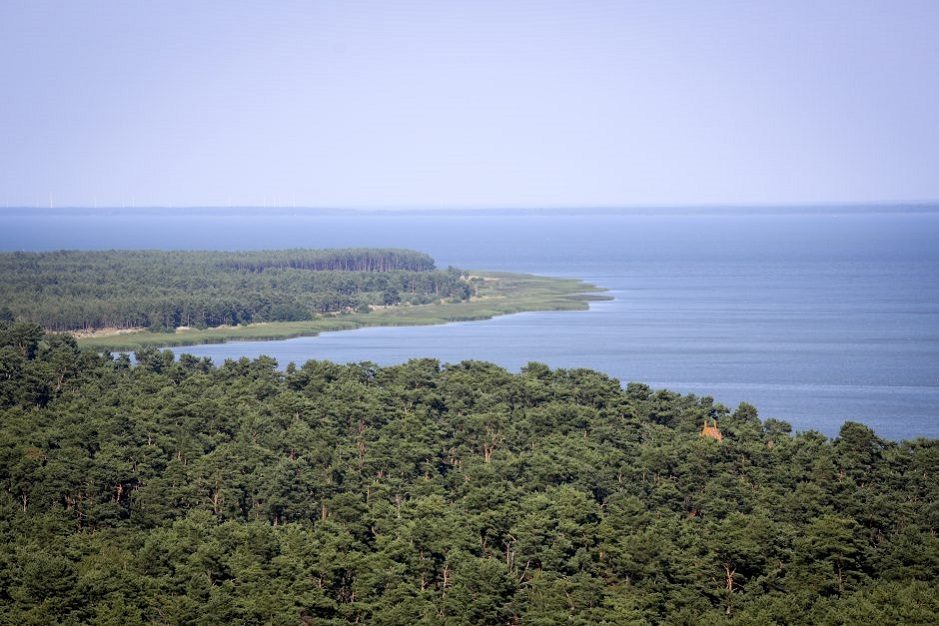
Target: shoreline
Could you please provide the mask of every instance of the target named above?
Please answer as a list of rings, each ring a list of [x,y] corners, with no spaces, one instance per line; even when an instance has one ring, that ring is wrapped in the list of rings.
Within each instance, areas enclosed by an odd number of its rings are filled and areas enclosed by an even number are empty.
[[[123,329],[113,334],[92,334],[76,338],[80,347],[111,351],[130,351],[147,347],[164,348],[223,343],[230,341],[261,341],[282,340],[367,327],[415,326],[434,325],[463,321],[479,321],[513,313],[576,310],[588,310],[590,301],[612,300],[612,296],[604,295],[606,289],[575,278],[562,278],[507,272],[472,270],[477,294],[468,301],[454,303],[448,302],[374,309],[370,312],[324,316],[309,320],[293,322],[264,322],[239,326],[228,326],[154,333],[144,330]]]

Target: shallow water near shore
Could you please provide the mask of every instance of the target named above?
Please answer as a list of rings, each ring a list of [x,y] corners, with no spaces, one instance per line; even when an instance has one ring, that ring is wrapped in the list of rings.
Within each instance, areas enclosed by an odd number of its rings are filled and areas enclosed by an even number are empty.
[[[447,363],[471,358],[492,361],[514,370],[532,360],[558,367],[590,367],[627,381],[712,396],[731,407],[744,400],[758,406],[761,416],[785,419],[801,430],[816,429],[833,436],[846,418],[865,422],[887,438],[939,437],[939,212],[885,207],[875,210],[705,210],[656,214],[652,212],[533,214],[507,212],[478,214],[390,213],[321,214],[280,212],[268,215],[155,212],[148,214],[0,213],[0,248],[7,250],[133,248],[248,249],[298,247],[375,246],[407,247],[431,253],[441,265],[579,277],[609,289],[615,300],[591,303],[591,311],[524,313],[489,320],[428,327],[368,328],[276,342],[245,342],[180,348],[175,351],[222,359],[268,354],[284,365],[313,358],[390,364],[416,357],[435,357]]]

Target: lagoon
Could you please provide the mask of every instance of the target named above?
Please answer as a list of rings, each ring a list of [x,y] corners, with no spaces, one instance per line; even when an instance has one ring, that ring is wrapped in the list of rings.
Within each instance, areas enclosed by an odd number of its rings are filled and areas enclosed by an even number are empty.
[[[863,421],[887,438],[939,437],[939,211],[931,207],[812,207],[654,211],[472,212],[361,212],[253,211],[45,212],[20,210],[0,214],[1,249],[132,248],[248,249],[302,247],[395,246],[427,251],[443,266],[515,271],[581,278],[609,289],[612,301],[591,303],[590,311],[524,313],[482,321],[430,327],[368,328],[276,342],[243,342],[182,348],[177,351],[223,359],[268,354],[284,365],[313,358],[390,364],[416,357],[435,357],[447,363],[471,358],[492,361],[514,370],[532,360],[558,367],[590,367],[625,380],[713,397],[731,407],[744,400],[758,406],[761,416],[789,420],[798,430],[815,429],[834,436],[845,419]]]

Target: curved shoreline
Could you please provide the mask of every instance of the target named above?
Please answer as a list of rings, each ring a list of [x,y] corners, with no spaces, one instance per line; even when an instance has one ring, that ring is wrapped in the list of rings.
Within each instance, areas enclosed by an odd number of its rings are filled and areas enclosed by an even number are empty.
[[[162,348],[242,341],[278,340],[317,335],[321,332],[351,330],[364,327],[433,325],[461,321],[476,321],[519,312],[587,310],[591,301],[610,300],[611,296],[603,295],[605,289],[578,279],[492,271],[472,271],[477,293],[468,301],[453,303],[448,302],[420,305],[406,305],[374,310],[366,314],[356,313],[326,316],[300,322],[273,322],[203,329],[190,329],[161,333],[142,331],[103,336],[78,337],[79,346],[100,350],[127,351],[147,347]]]

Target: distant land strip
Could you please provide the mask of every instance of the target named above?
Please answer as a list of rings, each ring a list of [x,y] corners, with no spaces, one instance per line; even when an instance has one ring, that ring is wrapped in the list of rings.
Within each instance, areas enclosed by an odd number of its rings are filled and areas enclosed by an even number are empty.
[[[325,314],[310,320],[282,322],[267,322],[199,329],[186,327],[164,332],[122,329],[118,331],[90,334],[76,333],[79,345],[100,350],[129,351],[147,347],[170,347],[241,341],[279,340],[316,335],[322,332],[350,330],[366,327],[417,326],[490,319],[497,316],[523,312],[588,310],[590,301],[612,300],[611,296],[604,294],[605,289],[578,279],[551,277],[517,273],[473,270],[467,273],[475,288],[475,295],[463,301],[441,301],[425,304],[398,304],[386,307],[375,307],[366,314],[361,312]]]

